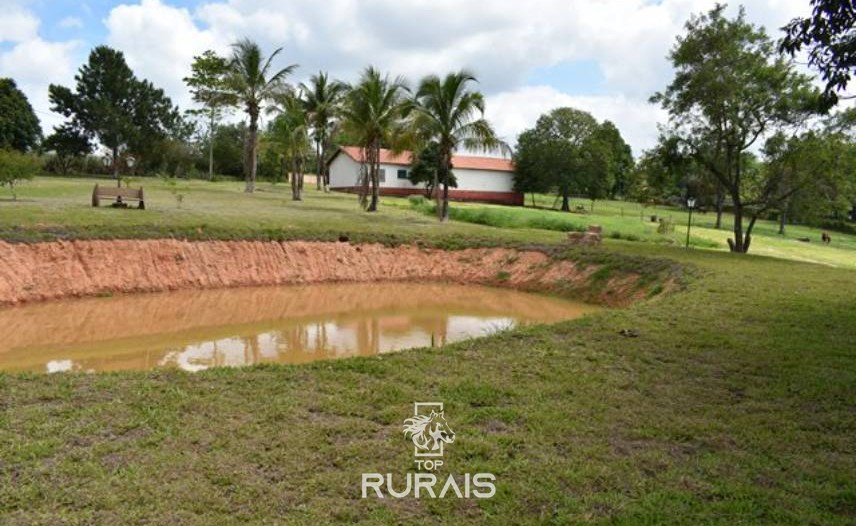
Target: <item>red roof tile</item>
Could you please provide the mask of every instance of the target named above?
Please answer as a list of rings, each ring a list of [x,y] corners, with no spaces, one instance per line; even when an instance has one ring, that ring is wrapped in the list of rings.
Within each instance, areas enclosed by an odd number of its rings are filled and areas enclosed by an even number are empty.
[[[471,156],[453,155],[453,168],[510,172],[514,170],[511,159]],[[408,166],[412,165],[412,152],[405,151],[397,155],[390,150],[386,149],[380,149],[380,160],[381,164]],[[346,146],[339,149],[357,162],[362,162],[362,149],[354,146]]]

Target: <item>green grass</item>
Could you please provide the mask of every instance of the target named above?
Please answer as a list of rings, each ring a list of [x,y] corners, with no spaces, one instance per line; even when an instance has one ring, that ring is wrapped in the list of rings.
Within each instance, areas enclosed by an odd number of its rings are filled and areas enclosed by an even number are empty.
[[[179,208],[170,186],[158,179],[138,179],[134,186],[144,185],[147,210],[117,209],[106,206],[94,208],[89,204],[94,183],[114,184],[107,180],[40,177],[21,186],[18,201],[0,200],[0,239],[23,241],[62,239],[152,238],[175,237],[194,239],[304,239],[335,240],[344,233],[353,241],[374,241],[393,244],[405,241],[452,247],[462,244],[547,243],[559,241],[562,237],[559,233],[529,229],[500,231],[494,228],[458,223],[437,227],[436,220],[391,204],[395,199],[383,199],[380,213],[370,214],[360,212],[356,196],[336,193],[325,194],[309,189],[303,202],[292,201],[289,186],[260,183],[255,194],[244,194],[242,182],[179,181],[175,187],[185,196]]]
[[[455,220],[507,229],[535,229],[564,232],[583,231],[593,224],[602,226],[606,238],[667,245],[683,246],[686,242],[688,216],[686,210],[660,206],[654,207],[619,201],[597,201],[592,212],[590,201],[575,200],[572,207],[585,206],[586,213],[566,213],[546,208],[552,206],[554,198],[538,195],[535,202],[539,208],[531,208],[531,197],[527,196],[527,208],[522,209],[493,205],[466,203],[455,203],[450,210],[450,217]],[[785,235],[778,235],[778,224],[768,221],[758,221],[754,230],[751,252],[762,255],[856,269],[856,236],[839,233],[832,233],[833,243],[826,247],[820,243],[821,230],[801,225],[788,225]],[[727,238],[732,236],[731,230],[733,217],[729,214],[724,215],[722,229],[715,229],[715,213],[694,213],[689,246],[697,248],[727,250]],[[432,202],[407,202],[407,206],[428,216],[434,216],[435,210]],[[653,215],[673,221],[675,227],[672,233],[657,233],[658,223],[650,221]],[[811,238],[811,243],[800,242],[799,238]],[[403,206],[400,201],[391,201],[392,205]]]
[[[693,268],[683,291],[571,322],[510,331],[445,347],[313,364],[213,370],[196,374],[172,372],[0,376],[0,522],[7,524],[231,524],[254,523],[314,524],[343,523],[388,524],[853,524],[856,513],[856,351],[856,271],[767,257],[678,248],[662,244],[609,240],[603,247],[556,252],[602,268],[638,269],[653,279],[665,265]],[[358,236],[444,242],[460,235],[457,244],[541,242],[560,239],[556,232],[452,223],[441,226],[402,203],[364,221],[351,197],[312,196],[296,206],[276,191],[244,197],[236,184],[197,186],[180,211],[154,187],[152,211],[88,210],[83,190],[56,188],[60,181],[38,180],[23,190],[29,202],[0,204],[0,226],[24,225],[21,235],[58,227],[69,233],[111,233],[112,220],[155,233],[205,222],[232,236],[291,226],[291,235],[311,237],[337,231],[341,220]],[[404,474],[412,467],[412,447],[399,430],[414,401],[442,401],[458,439],[447,448],[445,473],[492,472],[498,476],[498,496],[489,500],[360,500],[361,472]],[[239,229],[230,224],[243,216],[235,207],[252,204]],[[626,328],[639,336],[621,336]]]

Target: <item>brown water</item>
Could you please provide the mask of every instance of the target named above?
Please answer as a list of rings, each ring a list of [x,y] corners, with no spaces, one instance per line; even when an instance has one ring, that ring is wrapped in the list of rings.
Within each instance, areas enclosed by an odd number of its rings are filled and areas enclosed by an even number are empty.
[[[143,370],[169,368],[197,371],[216,366],[239,366],[260,363],[298,363],[360,355],[371,355],[416,347],[435,346],[487,334],[522,324],[547,323],[576,318],[598,308],[590,305],[511,290],[453,284],[376,283],[370,284],[326,284],[303,286],[184,291],[60,301],[0,309],[0,370],[53,372],[78,371]]]

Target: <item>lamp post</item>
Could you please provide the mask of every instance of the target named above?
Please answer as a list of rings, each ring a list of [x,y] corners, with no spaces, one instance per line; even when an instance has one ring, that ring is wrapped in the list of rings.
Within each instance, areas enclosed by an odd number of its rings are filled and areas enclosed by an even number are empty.
[[[690,235],[690,231],[692,222],[692,215],[693,211],[696,201],[696,199],[690,196],[687,200],[687,206],[689,210],[688,222],[686,242],[686,248],[689,248]]]

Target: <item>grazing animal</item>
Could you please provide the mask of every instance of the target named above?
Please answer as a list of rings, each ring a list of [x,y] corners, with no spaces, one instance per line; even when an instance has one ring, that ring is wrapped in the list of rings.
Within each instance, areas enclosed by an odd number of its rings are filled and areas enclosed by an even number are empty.
[[[831,236],[826,232],[822,232],[822,237],[821,235],[822,241],[823,243],[828,245],[829,244],[831,243]]]
[[[406,437],[410,437],[413,443],[418,450],[429,451],[435,451],[439,449],[441,442],[449,443],[453,443],[455,438],[455,434],[446,422],[443,411],[437,412],[432,410],[430,415],[417,415],[405,420],[404,431]]]

